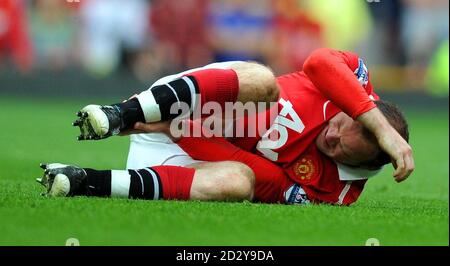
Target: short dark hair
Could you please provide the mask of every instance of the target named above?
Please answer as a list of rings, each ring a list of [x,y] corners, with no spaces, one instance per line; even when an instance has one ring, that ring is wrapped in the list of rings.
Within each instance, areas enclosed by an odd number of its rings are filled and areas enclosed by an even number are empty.
[[[399,108],[399,107],[392,103],[380,100],[374,102],[377,106],[377,107],[386,118],[393,128],[409,143],[409,133],[408,124],[405,117]],[[375,158],[369,161],[362,163],[362,165],[371,168],[381,168],[382,166],[391,162],[390,156],[385,152],[380,149],[380,150]],[[363,133],[369,140],[377,142],[375,136],[368,130],[364,127]]]

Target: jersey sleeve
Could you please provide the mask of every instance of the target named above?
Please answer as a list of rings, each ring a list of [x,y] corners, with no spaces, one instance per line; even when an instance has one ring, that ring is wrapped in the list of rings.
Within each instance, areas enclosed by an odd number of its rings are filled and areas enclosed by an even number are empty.
[[[371,100],[379,100],[379,96],[375,92],[372,83],[370,79],[370,72],[367,67],[363,58],[359,57],[356,53],[345,51],[339,52],[342,56],[346,62],[348,66],[353,72],[356,77],[361,85],[365,90]]]
[[[355,54],[350,52],[344,52],[325,48],[314,51],[306,61],[303,67],[304,72],[320,92],[340,109],[355,119],[360,115],[376,107],[373,101],[379,98],[373,91],[373,87],[369,80],[369,73],[364,61]]]

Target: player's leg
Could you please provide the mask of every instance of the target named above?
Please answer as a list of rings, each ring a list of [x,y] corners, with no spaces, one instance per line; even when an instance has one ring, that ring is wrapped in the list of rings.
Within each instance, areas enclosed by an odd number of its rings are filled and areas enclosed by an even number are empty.
[[[222,162],[206,162],[194,164],[190,166],[196,169],[196,173],[194,177],[190,193],[190,199],[195,200],[233,201],[252,200],[254,195],[254,189],[255,177],[253,171],[246,165],[238,162],[228,161]]]
[[[189,167],[167,166],[158,166],[145,168],[137,170],[97,170],[60,164],[50,164],[40,166],[45,170],[43,179],[37,180],[47,187],[47,196],[75,196],[79,195],[106,197],[110,196],[154,200],[162,199],[195,200],[237,201],[246,200],[251,200],[253,196],[254,178],[253,172],[243,164],[235,162],[223,162],[209,163],[205,162],[196,164]]]
[[[235,102],[238,90],[238,78],[236,72],[228,68],[233,62],[215,63],[214,64],[165,77],[157,81],[147,90],[142,92],[136,97],[124,102],[105,106],[95,105],[89,105],[80,110],[77,114],[80,117],[72,125],[80,127],[81,134],[78,140],[93,139],[100,139],[119,134],[122,131],[132,128],[136,122],[150,122],[165,121],[177,117],[180,113],[174,113],[170,111],[172,105],[177,103],[187,107],[188,111],[192,112],[199,102],[217,101],[220,102]]]
[[[226,102],[234,102],[239,101],[245,103],[250,101],[257,102],[273,102],[278,100],[278,89],[274,75],[267,67],[255,63],[239,62],[226,62],[213,64],[197,69],[164,78],[156,83],[148,90],[140,93],[137,97],[124,102],[106,106],[92,105],[85,106],[78,114],[79,119],[74,122],[74,126],[79,126],[81,131],[80,140],[89,139],[100,139],[119,134],[122,130],[131,129],[136,122],[149,122],[166,121],[174,118],[182,114],[189,114],[208,102],[216,102],[222,106],[222,111]],[[170,110],[173,105],[181,107],[183,111],[174,112]]]

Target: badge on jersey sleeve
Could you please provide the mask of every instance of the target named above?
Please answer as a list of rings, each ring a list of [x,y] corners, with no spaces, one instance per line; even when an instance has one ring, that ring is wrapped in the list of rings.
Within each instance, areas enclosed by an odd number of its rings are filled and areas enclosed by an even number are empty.
[[[367,83],[368,85],[369,78],[368,74],[368,70],[363,60],[364,59],[358,58],[358,67],[354,72],[358,80],[363,87],[366,87]]]
[[[295,184],[291,186],[290,185],[289,189],[284,192],[285,203],[288,204],[307,204],[311,203],[307,196],[305,191],[297,184]]]

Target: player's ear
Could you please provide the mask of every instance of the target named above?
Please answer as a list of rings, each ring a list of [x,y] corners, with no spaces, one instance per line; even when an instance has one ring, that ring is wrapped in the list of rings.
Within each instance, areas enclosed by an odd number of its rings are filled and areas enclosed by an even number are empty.
[[[362,164],[358,167],[365,169],[373,171],[381,170],[385,163],[383,163],[379,160],[378,155],[375,159],[361,163]]]

